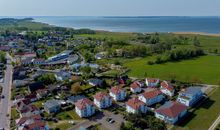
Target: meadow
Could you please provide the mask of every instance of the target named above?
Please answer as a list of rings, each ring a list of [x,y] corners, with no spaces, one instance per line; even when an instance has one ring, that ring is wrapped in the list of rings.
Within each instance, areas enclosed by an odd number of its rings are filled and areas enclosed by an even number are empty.
[[[169,62],[164,64],[154,65],[149,65],[148,66],[147,61],[151,60],[153,57],[131,59],[124,62],[124,65],[130,69],[130,72],[128,72],[128,75],[134,77],[142,78],[147,77],[157,77],[163,79],[167,79],[176,78],[177,80],[184,81],[198,80],[202,82],[202,83],[215,84],[219,84],[220,80],[220,56],[216,56],[206,55],[208,56],[204,56],[196,58],[190,60],[186,60],[177,62]]]

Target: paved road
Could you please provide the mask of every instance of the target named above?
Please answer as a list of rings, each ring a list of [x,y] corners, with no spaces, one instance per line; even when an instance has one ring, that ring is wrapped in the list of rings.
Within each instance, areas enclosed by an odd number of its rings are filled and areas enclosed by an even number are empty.
[[[3,83],[0,84],[3,88],[2,95],[6,96],[5,97],[4,99],[1,99],[0,104],[0,128],[5,128],[7,130],[11,129],[10,128],[10,122],[11,106],[11,99],[10,101],[11,96],[11,92],[12,78],[12,72],[13,68],[11,64],[11,59],[12,59],[7,53],[6,57],[7,59],[7,63],[5,73],[5,77]]]
[[[208,130],[214,130],[220,122],[220,115],[211,126]]]

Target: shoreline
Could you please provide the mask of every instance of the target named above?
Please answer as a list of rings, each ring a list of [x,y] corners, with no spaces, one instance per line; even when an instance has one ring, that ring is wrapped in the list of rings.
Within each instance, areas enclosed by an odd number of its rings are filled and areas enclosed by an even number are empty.
[[[220,37],[220,33],[214,33],[198,32],[180,32],[182,31],[178,32],[135,32],[129,31],[131,32],[127,31],[115,31],[111,30],[99,29],[86,28],[80,27],[82,28],[72,27],[63,26],[47,23],[49,22],[43,22],[39,21],[34,18],[32,18],[34,19],[30,21],[35,22],[36,22],[49,25],[50,26],[61,27],[65,28],[78,29],[88,29],[93,30],[100,33],[104,32],[115,33],[144,33],[142,34],[146,33],[144,34],[160,33],[174,34],[181,35],[198,35],[209,36],[213,36]]]

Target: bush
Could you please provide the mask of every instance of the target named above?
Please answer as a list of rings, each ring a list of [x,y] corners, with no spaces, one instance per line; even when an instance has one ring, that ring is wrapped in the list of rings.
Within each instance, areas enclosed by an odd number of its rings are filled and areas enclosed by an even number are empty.
[[[152,61],[148,61],[147,64],[149,65],[153,65],[155,63]]]

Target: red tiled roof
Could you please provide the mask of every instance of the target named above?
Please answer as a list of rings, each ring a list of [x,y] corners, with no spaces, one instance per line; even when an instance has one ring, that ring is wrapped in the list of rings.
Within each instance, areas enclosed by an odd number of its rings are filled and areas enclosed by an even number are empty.
[[[37,98],[36,94],[32,94],[25,96],[25,99],[36,99]]]
[[[41,130],[45,130],[45,128],[44,128],[46,124],[44,121],[36,121],[33,123],[25,126],[23,130],[35,130],[33,129]]]
[[[167,106],[161,106],[160,108],[156,109],[156,113],[157,112],[164,115],[174,118],[176,117],[182,112],[187,109],[187,106],[184,105],[180,103],[176,102],[169,101],[171,102],[168,103],[171,103]]]
[[[17,107],[20,107],[22,105],[28,105],[30,102],[30,100],[26,99],[24,99],[22,100],[17,103]]]
[[[97,92],[99,93],[95,93],[97,94],[93,97],[97,100],[100,101],[104,99],[106,97],[110,97],[107,93],[101,92]]]
[[[128,102],[126,102],[127,105],[136,110],[138,110],[139,109],[141,105],[145,105],[144,102],[140,101],[136,96],[135,98],[129,99]]]
[[[19,111],[22,113],[32,112],[38,110],[40,110],[34,105],[28,105]]]
[[[162,87],[170,91],[172,91],[174,89],[172,85],[171,87],[171,84],[166,81],[163,81],[161,84]]]
[[[129,86],[134,89],[139,88],[140,88],[139,84],[136,82],[133,83]]]
[[[90,100],[86,98],[84,98],[82,99],[77,101],[75,104],[76,107],[81,110],[85,109],[87,105],[93,105],[93,102]]]
[[[149,98],[147,99],[153,98],[157,96],[162,94],[162,92],[161,91],[157,89],[153,89],[152,91],[146,91],[143,93],[142,94],[145,98]]]
[[[24,117],[20,118],[20,119],[17,124],[18,125],[20,125],[26,122],[26,121],[31,119],[35,121],[37,120],[41,120],[41,116],[39,115],[35,115],[28,117]]]
[[[116,86],[114,88],[113,86],[110,90],[110,92],[115,93],[113,94],[117,94],[121,92],[122,90],[120,87]]]
[[[154,83],[158,82],[159,79],[151,78],[147,78],[147,81],[150,83]]]

